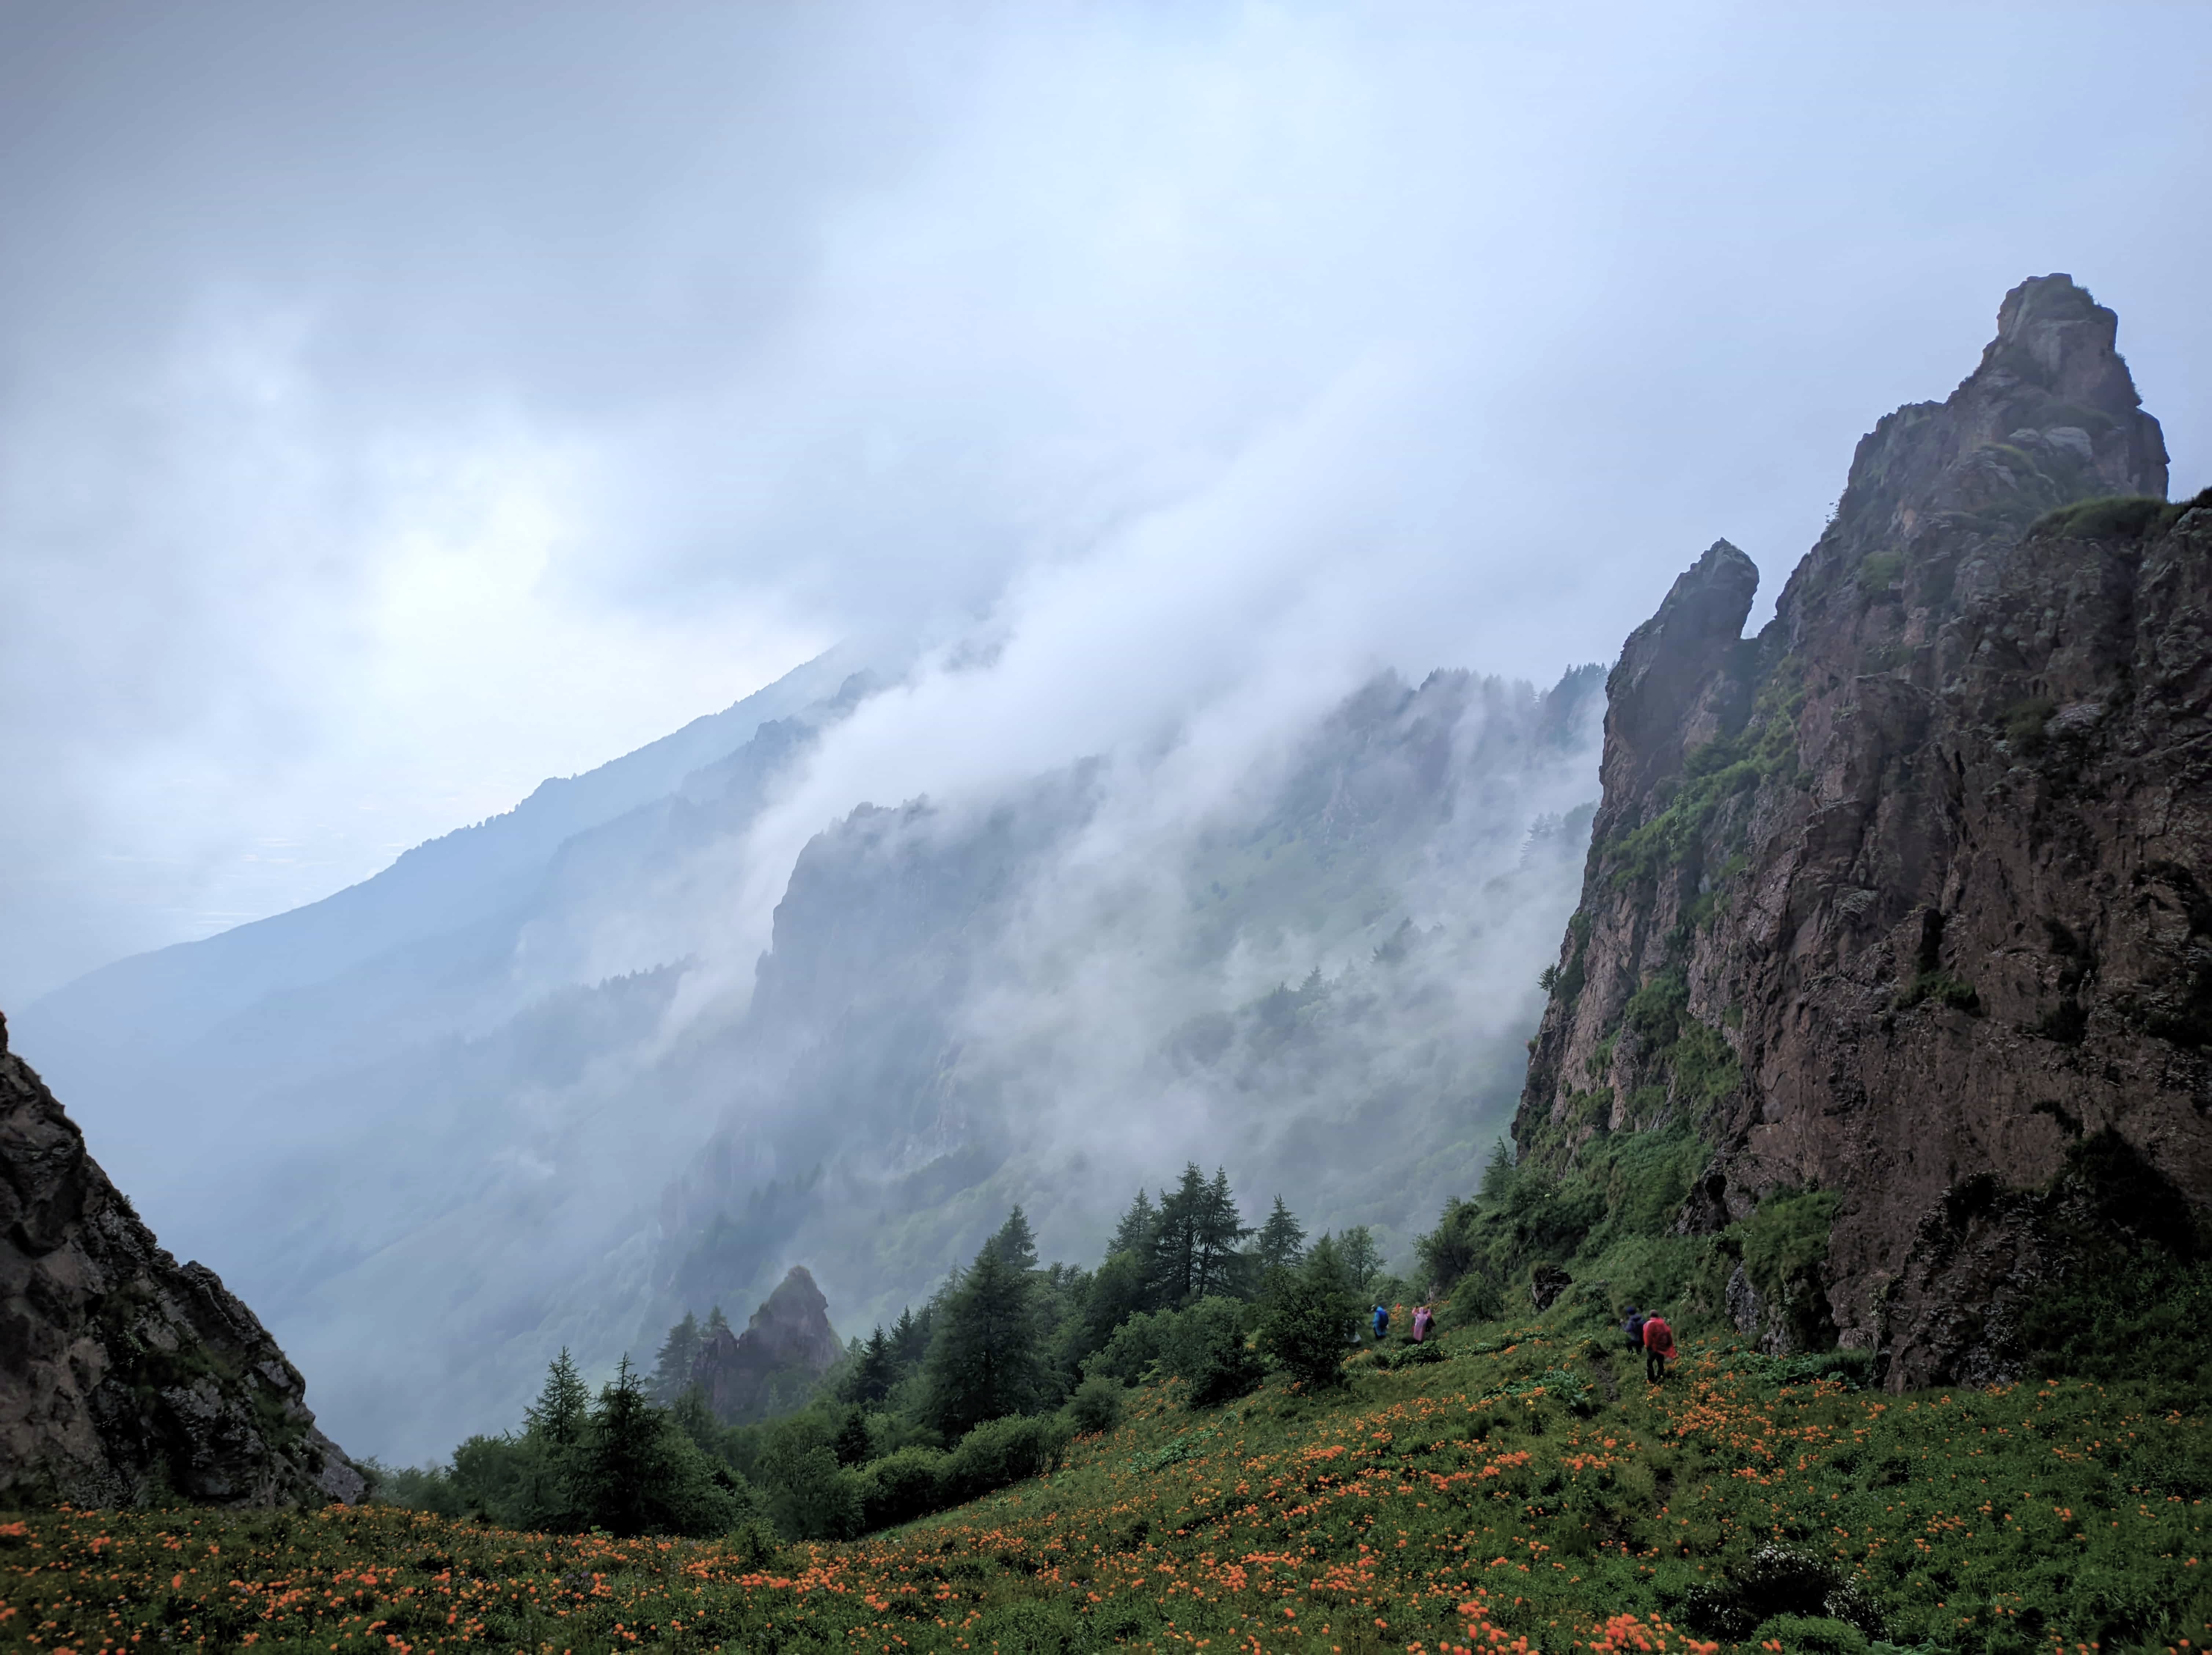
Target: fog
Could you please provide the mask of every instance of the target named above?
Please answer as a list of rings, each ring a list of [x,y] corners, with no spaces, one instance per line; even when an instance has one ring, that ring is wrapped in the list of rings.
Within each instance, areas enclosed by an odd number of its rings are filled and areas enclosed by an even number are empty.
[[[0,896],[0,1003],[15,1004],[101,960],[288,907],[372,873],[398,850],[727,702],[832,640],[883,627],[936,637],[1012,619],[1056,580],[1089,580],[1112,615],[1158,564],[1112,551],[1158,513],[1242,535],[1249,550],[1192,600],[1223,604],[1215,636],[1346,681],[1374,665],[1463,661],[1541,676],[1617,642],[1667,569],[1720,532],[1776,567],[1816,532],[1851,441],[1881,410],[1946,386],[2008,284],[2068,268],[2123,313],[2124,345],[2174,444],[2178,486],[2203,481],[2203,16],[2184,9],[1857,9],[1823,19],[1735,6],[1577,14],[1412,7],[657,8],[643,27],[589,8],[31,5],[0,16],[0,758],[13,778]],[[1074,685],[992,734],[1073,754],[1097,727],[1054,736]],[[1262,526],[1334,516],[1340,532],[1273,557]],[[1275,493],[1242,531],[1220,505],[1275,464]],[[1146,652],[1186,651],[1210,618],[1195,615]],[[890,798],[930,767],[906,751]]]
[[[1533,690],[1613,653],[1699,549],[1726,534],[1778,579],[1821,529],[1857,437],[1898,403],[1942,396],[1972,365],[2008,286],[2065,269],[2108,303],[2184,494],[2212,481],[2203,83],[2212,18],[2176,7],[1603,10],[1297,5],[653,8],[386,6],[365,12],[241,3],[186,9],[27,3],[0,15],[0,1005],[167,1245],[210,1262],[271,1324],[349,1447],[412,1458],[506,1423],[553,1348],[608,1363],[697,1291],[733,1301],[808,1262],[843,1327],[927,1289],[1019,1199],[1051,1248],[1086,1261],[1132,1180],[1224,1161],[1252,1205],[1282,1190],[1316,1223],[1373,1222],[1401,1250],[1504,1120],[1540,969],[1574,899],[1592,708],[1554,728]],[[379,873],[399,853],[720,709],[830,648],[869,674],[731,761],[628,796],[446,931],[428,919],[218,1017],[38,998],[103,963],[294,909]]]

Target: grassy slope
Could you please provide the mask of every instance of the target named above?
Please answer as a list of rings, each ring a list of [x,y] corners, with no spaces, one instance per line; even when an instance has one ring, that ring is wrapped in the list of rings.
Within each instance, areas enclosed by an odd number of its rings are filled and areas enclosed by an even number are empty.
[[[2169,1648],[2212,1637],[2203,1494],[2212,1491],[2212,1453],[2201,1410],[2127,1385],[2054,1383],[1901,1398],[1845,1390],[1836,1380],[1778,1386],[1776,1364],[1718,1346],[1698,1347],[1662,1389],[1573,1327],[1448,1334],[1449,1360],[1383,1372],[1360,1357],[1348,1392],[1304,1399],[1275,1382],[1237,1405],[1194,1414],[1175,1402],[1176,1387],[1135,1391],[1121,1429],[1078,1442],[1060,1474],[865,1542],[790,1548],[764,1561],[712,1542],[516,1536],[388,1507],[303,1514],[41,1512],[0,1527],[0,1641],[82,1652],[157,1643],[273,1649],[767,1649],[1060,1651],[1109,1645],[1353,1652],[1510,1648],[1712,1649],[1680,1629],[1691,1593],[1770,1540],[1832,1559],[1869,1593],[1892,1642],[1947,1649]],[[1771,1625],[1741,1647],[1850,1648],[1856,1635],[1834,1622]]]

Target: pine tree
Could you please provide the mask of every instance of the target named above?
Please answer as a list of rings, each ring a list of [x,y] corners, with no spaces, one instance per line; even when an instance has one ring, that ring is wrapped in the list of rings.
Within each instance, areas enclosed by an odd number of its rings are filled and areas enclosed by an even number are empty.
[[[995,1237],[982,1246],[973,1264],[953,1282],[938,1305],[925,1369],[930,1421],[951,1438],[986,1421],[1024,1412],[1036,1399],[1042,1364],[1032,1302],[1032,1278],[1011,1265]]]
[[[673,1325],[659,1353],[650,1389],[655,1400],[670,1405],[690,1387],[693,1366],[702,1345],[702,1333],[696,1314],[687,1311],[682,1321]]]
[[[590,1399],[588,1389],[578,1374],[566,1346],[549,1366],[548,1376],[536,1403],[526,1409],[526,1429],[555,1447],[569,1448],[581,1441],[586,1428]]]
[[[832,1444],[832,1449],[840,1466],[862,1465],[872,1457],[873,1450],[866,1415],[859,1407],[847,1409]]]
[[[1236,1295],[1243,1284],[1237,1279],[1237,1244],[1253,1232],[1243,1223],[1224,1169],[1218,1167],[1211,1182],[1205,1186],[1193,1223],[1194,1253],[1194,1293],[1200,1298],[1210,1294]]]
[[[1161,1192],[1151,1256],[1150,1281],[1155,1303],[1170,1308],[1180,1306],[1193,1298],[1200,1285],[1200,1230],[1210,1193],[1206,1178],[1194,1162],[1188,1164],[1174,1193]]]
[[[933,1305],[926,1305],[921,1317],[915,1316],[909,1307],[902,1308],[901,1317],[890,1332],[890,1343],[902,1375],[919,1366],[926,1358],[930,1342],[934,1313]]]
[[[1358,1309],[1347,1276],[1332,1239],[1325,1234],[1316,1242],[1297,1269],[1278,1271],[1270,1279],[1261,1312],[1258,1344],[1310,1390],[1327,1388],[1344,1383],[1343,1360],[1356,1326]]]
[[[662,1422],[624,1355],[615,1378],[603,1387],[592,1416],[587,1475],[588,1504],[595,1524],[617,1535],[633,1535],[644,1531],[648,1488]]]
[[[878,1324],[860,1348],[847,1372],[841,1390],[846,1400],[864,1409],[880,1406],[899,1378],[899,1366],[893,1342]]]
[[[1148,1299],[1146,1263],[1137,1254],[1123,1250],[1110,1254],[1091,1279],[1082,1310],[1079,1331],[1073,1335],[1066,1357],[1072,1367],[1104,1346],[1115,1329],[1146,1308]]]
[[[1511,1147],[1506,1139],[1501,1136],[1495,1143],[1480,1185],[1480,1195],[1486,1202],[1495,1204],[1502,1202],[1510,1191],[1517,1169]]]
[[[1258,1232],[1255,1253],[1262,1272],[1297,1266],[1304,1256],[1305,1232],[1278,1194],[1268,1218]]]
[[[1148,1195],[1141,1187],[1133,1202],[1121,1218],[1108,1250],[1108,1254],[1129,1253],[1141,1259],[1150,1258],[1158,1214]]]
[[[1038,1262],[1033,1233],[1022,1208],[1018,1203],[1011,1211],[1004,1224],[988,1244],[996,1248],[1012,1268],[1025,1273],[1037,1269]]]
[[[513,1520],[522,1526],[566,1532],[581,1526],[585,1500],[584,1444],[589,1424],[589,1393],[564,1346],[551,1365],[537,1402],[526,1409],[523,1464],[513,1495]]]

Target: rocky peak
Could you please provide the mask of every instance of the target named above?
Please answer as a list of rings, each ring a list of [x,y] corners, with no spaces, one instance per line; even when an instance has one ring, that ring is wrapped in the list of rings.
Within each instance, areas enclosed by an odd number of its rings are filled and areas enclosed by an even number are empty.
[[[0,1504],[61,1500],[95,1506],[137,1506],[167,1497],[216,1506],[315,1503],[359,1499],[365,1481],[305,1407],[303,1380],[254,1316],[204,1265],[176,1263],[88,1154],[82,1134],[33,1070],[8,1050],[5,1018],[0,1018]]]
[[[2089,1200],[2063,1183],[2084,1156],[2184,1206],[2212,1204],[2212,498],[2166,507],[2165,445],[2115,348],[2117,319],[2066,276],[2015,288],[1979,364],[1945,401],[1901,407],[1860,442],[1836,520],[1792,574],[1772,623],[1753,641],[1736,637],[1754,582],[1748,562],[1723,543],[1705,554],[1628,642],[1610,681],[1602,806],[1514,1131],[1524,1156],[1566,1165],[1595,1137],[1690,1126],[1711,1154],[1680,1212],[1689,1231],[1724,1230],[1778,1192],[1813,1189],[1835,1196],[1833,1228],[1805,1303],[1779,1319],[1738,1284],[1712,1306],[1775,1348],[1818,1329],[1878,1350],[1893,1385],[2002,1376],[2019,1369],[2022,1297],[2079,1266],[2081,1226],[2051,1219]]]
[[[1985,347],[1980,362],[1943,403],[1910,404],[1884,418],[1858,446],[1831,538],[1860,556],[1881,542],[1909,542],[1962,515],[2016,529],[2065,501],[2098,495],[2165,495],[2167,456],[2159,424],[2142,409],[2130,374],[2116,348],[2118,318],[2065,274],[2025,281],[2000,305],[1997,336]],[[1826,563],[1817,550],[1808,564],[1817,572]]]
[[[1748,557],[1725,540],[1719,540],[1676,580],[1656,613],[1630,636],[1607,681],[1608,704],[1601,770],[1607,800],[1626,799],[1679,767],[1684,751],[1743,723],[1743,679],[1727,669],[1740,649],[1742,629],[1759,584],[1759,570]]]
[[[752,1316],[742,1335],[722,1327],[706,1342],[694,1364],[690,1382],[703,1390],[714,1415],[728,1425],[755,1421],[799,1405],[813,1384],[844,1353],[828,1318],[826,1300],[806,1268],[795,1265]]]

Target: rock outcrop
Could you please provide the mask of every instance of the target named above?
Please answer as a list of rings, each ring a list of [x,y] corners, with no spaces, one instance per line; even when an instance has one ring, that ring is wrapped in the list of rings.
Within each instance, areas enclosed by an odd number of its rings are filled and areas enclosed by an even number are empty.
[[[105,1508],[170,1500],[210,1505],[269,1505],[356,1500],[365,1490],[363,1476],[315,1426],[301,1377],[253,1315],[204,1265],[175,1263],[87,1152],[82,1134],[35,1074],[7,1048],[5,1019],[0,1019],[0,1506],[59,1500]]]
[[[826,1300],[806,1269],[794,1266],[750,1320],[744,1333],[734,1335],[724,1325],[708,1338],[693,1364],[691,1383],[704,1391],[712,1411],[725,1424],[750,1423],[796,1408],[805,1401],[815,1383],[844,1353],[826,1314]]]
[[[1832,1220],[1812,1317],[1784,1326],[1746,1281],[1724,1309],[1785,1348],[1808,1326],[1877,1353],[1893,1388],[2017,1372],[2023,1304],[2070,1269],[2086,1214],[2124,1243],[2203,1210],[2212,1190],[2212,494],[2168,506],[2164,444],[2115,348],[2116,317],[2063,275],[2009,293],[1980,364],[1945,402],[1902,407],[1861,441],[1835,519],[1788,581],[1774,619],[1753,639],[1740,636],[1758,581],[1749,559],[1722,541],[1682,575],[1613,669],[1595,837],[1514,1130],[1524,1158],[1565,1166],[1593,1136],[1690,1123],[1714,1153],[1680,1220],[1687,1232],[1717,1231],[1778,1194],[1832,1191]],[[2136,1195],[2117,1202],[2085,1183],[2101,1166]]]

